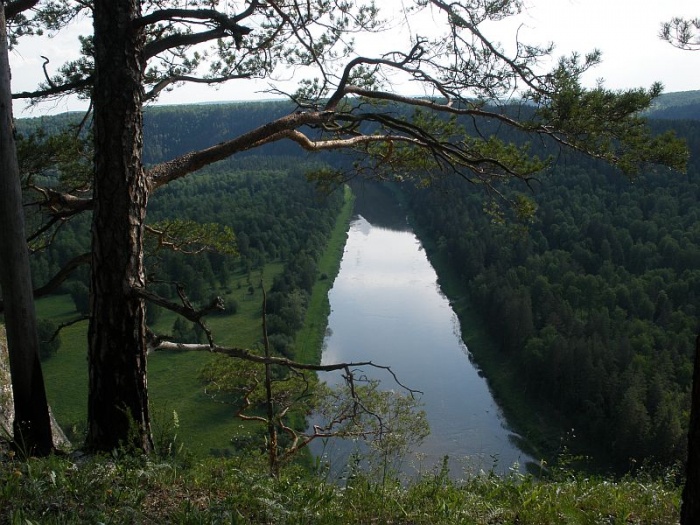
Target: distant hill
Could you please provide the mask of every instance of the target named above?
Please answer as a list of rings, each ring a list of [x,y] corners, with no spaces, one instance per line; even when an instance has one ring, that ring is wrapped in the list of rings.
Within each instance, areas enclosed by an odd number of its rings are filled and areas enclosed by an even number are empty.
[[[660,119],[687,120],[700,120],[700,90],[676,92],[661,95],[653,105],[648,114],[649,118]]]
[[[201,149],[246,132],[265,122],[275,119],[294,110],[294,104],[284,100],[266,100],[241,102],[153,106],[146,108],[144,120],[145,128],[144,160],[147,165],[174,158],[189,151]],[[700,120],[700,90],[664,94],[659,97],[647,114],[649,118],[661,120]],[[82,113],[73,112],[63,114],[16,120],[19,133],[28,133],[41,126],[48,133],[54,133],[70,124],[77,124],[84,117]],[[296,156],[303,154],[295,144],[284,141],[268,145],[256,151],[256,155],[289,155]],[[329,155],[322,154],[317,157],[328,160]]]

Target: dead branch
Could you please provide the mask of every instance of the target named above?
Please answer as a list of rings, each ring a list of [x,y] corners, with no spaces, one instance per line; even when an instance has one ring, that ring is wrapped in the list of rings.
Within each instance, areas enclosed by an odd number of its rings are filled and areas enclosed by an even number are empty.
[[[362,367],[369,367],[386,371],[390,374],[396,383],[413,397],[424,393],[419,390],[413,389],[403,384],[390,366],[380,365],[370,361],[333,363],[327,365],[303,363],[286,358],[273,356],[267,357],[256,354],[247,349],[236,347],[227,347],[216,345],[212,346],[205,344],[180,343],[163,340],[149,350],[153,352],[160,351],[204,351],[217,353],[261,364],[277,365],[297,370],[322,371],[320,372],[343,371],[346,377],[354,377],[353,370]]]
[[[75,257],[69,261],[43,286],[34,290],[34,297],[42,297],[53,292],[79,267],[83,265],[90,264],[91,258],[91,253],[85,253]]]
[[[50,77],[47,70],[47,66],[50,62],[50,60],[47,56],[40,55],[40,56],[43,60],[42,68],[43,70],[46,81],[50,88],[54,88],[58,87],[56,85]]]
[[[183,317],[198,325],[205,333],[210,347],[214,345],[213,335],[203,319],[207,315],[215,311],[223,311],[225,308],[223,299],[218,296],[214,297],[207,306],[201,309],[196,309],[191,303],[184,290],[184,286],[179,283],[176,286],[177,292],[181,300],[182,305],[172,302],[161,296],[142,287],[136,287],[132,288],[132,292],[144,299],[152,303],[177,313]],[[148,346],[157,346],[166,342],[166,337],[154,335],[149,329],[148,334]]]
[[[177,286],[178,293],[182,301],[182,305],[172,302],[165,298],[143,287],[136,287],[132,288],[132,292],[142,298],[149,302],[165,308],[179,314],[192,322],[197,323],[205,316],[215,311],[222,311],[225,309],[223,299],[218,296],[213,298],[207,306],[201,309],[194,308],[184,292],[183,286],[179,284]]]
[[[92,210],[94,203],[92,198],[85,198],[47,188],[41,188],[37,186],[32,186],[32,189],[43,195],[44,199],[31,204],[47,209],[50,215],[61,218],[69,217],[82,212]]]

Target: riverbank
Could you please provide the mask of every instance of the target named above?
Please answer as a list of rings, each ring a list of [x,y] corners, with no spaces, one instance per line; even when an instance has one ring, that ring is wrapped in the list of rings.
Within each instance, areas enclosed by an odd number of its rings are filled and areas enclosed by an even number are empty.
[[[313,287],[306,313],[303,327],[297,333],[295,339],[296,357],[300,362],[309,363],[320,363],[322,351],[330,310],[328,295],[339,270],[347,237],[348,227],[353,214],[354,196],[349,186],[344,186],[344,204],[336,219],[335,225],[324,252],[318,262],[318,278]]]
[[[470,358],[488,383],[492,396],[502,410],[509,428],[520,437],[518,445],[521,449],[532,457],[550,464],[558,460],[568,451],[569,445],[566,441],[567,436],[562,436],[561,428],[551,423],[557,420],[557,415],[547,406],[536,406],[530,403],[517,380],[517,368],[499,350],[488,332],[483,326],[483,321],[470,299],[466,284],[440,255],[435,242],[427,236],[410,212],[409,208],[399,190],[394,192],[397,198],[407,210],[410,222],[428,257],[438,277],[438,283],[442,292],[447,298],[460,323],[461,337],[468,349]]]
[[[633,464],[620,464],[615,462],[615,458],[608,456],[599,444],[585,439],[576,432],[566,416],[545,402],[536,400],[529,396],[519,376],[519,365],[502,352],[484,326],[484,322],[477,307],[471,302],[466,282],[451,268],[440,254],[435,242],[425,234],[415,220],[411,219],[417,235],[423,245],[427,255],[438,276],[439,285],[459,318],[462,338],[469,350],[470,357],[486,379],[494,398],[503,411],[509,427],[521,437],[520,448],[532,456],[550,464],[563,463],[589,473],[620,476],[628,473]]]
[[[469,360],[459,332],[457,318],[447,299],[437,286],[437,275],[408,222],[405,210],[384,187],[366,184],[355,192],[357,199],[340,270],[329,296],[332,311],[328,321],[328,335],[324,347],[324,362],[356,362],[369,360],[390,367],[395,377],[380,370],[362,369],[362,377],[381,381],[383,390],[396,389],[394,379],[420,393],[419,404],[432,431],[420,444],[406,449],[402,458],[401,472],[408,475],[440,468],[445,456],[449,457],[447,467],[453,480],[480,471],[507,474],[512,467],[524,470],[534,460],[513,443],[513,434],[505,427],[500,408],[493,399],[485,380]],[[336,464],[344,463],[349,447],[339,447],[328,454]]]

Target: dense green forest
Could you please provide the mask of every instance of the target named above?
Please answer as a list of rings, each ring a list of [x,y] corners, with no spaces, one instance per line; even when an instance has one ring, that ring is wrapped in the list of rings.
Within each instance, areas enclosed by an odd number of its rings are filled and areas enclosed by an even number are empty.
[[[650,169],[632,180],[605,164],[563,153],[551,171],[543,175],[524,193],[535,201],[538,209],[531,224],[523,225],[485,213],[484,195],[472,186],[451,178],[438,181],[428,189],[408,189],[411,209],[422,237],[434,247],[433,253],[458,277],[495,341],[499,367],[505,370],[514,393],[554,419],[562,437],[568,428],[588,445],[582,451],[597,454],[625,469],[631,460],[651,459],[667,464],[685,457],[694,347],[700,304],[700,121],[657,121],[652,123],[659,131],[671,127],[688,140],[692,155],[687,175]],[[522,188],[501,188],[509,197]],[[543,440],[531,433],[536,442]]]
[[[430,187],[403,186],[422,239],[462,282],[498,346],[498,366],[509,371],[516,393],[542,408],[562,436],[571,427],[589,444],[588,450],[626,465],[630,458],[650,458],[666,463],[684,458],[693,349],[700,295],[699,153],[700,125],[697,121],[654,120],[658,132],[671,128],[687,139],[692,152],[688,175],[650,170],[631,181],[603,163],[562,153],[551,171],[542,175],[527,192],[539,208],[528,228],[508,220],[504,224],[485,212],[485,193],[460,179],[433,179]],[[150,247],[147,263],[152,285],[162,296],[175,297],[177,282],[187,283],[188,298],[202,304],[225,287],[242,286],[255,293],[257,272],[268,262],[283,261],[285,269],[268,292],[268,324],[274,349],[285,355],[294,356],[294,334],[301,324],[312,284],[317,278],[316,262],[342,202],[341,192],[321,193],[305,179],[308,173],[326,166],[347,167],[348,156],[310,156],[283,142],[249,155],[242,155],[157,191],[149,205],[149,224],[178,218],[229,227],[235,232],[238,257],[216,253],[189,255]],[[227,134],[244,132],[288,109],[286,102],[150,108],[146,115],[146,152],[149,163],[219,142]],[[84,217],[65,223],[49,248],[35,255],[32,265],[37,285],[44,283],[62,264],[87,250],[89,219]],[[78,310],[86,308],[86,270],[82,270],[60,291],[72,293]],[[17,128],[25,132],[42,124],[51,131],[76,119],[75,114],[21,122]],[[659,104],[654,115],[660,116],[680,105],[698,106],[688,93],[677,100]],[[148,311],[152,322],[159,318],[158,307]],[[512,187],[505,192],[523,191],[524,187]]]

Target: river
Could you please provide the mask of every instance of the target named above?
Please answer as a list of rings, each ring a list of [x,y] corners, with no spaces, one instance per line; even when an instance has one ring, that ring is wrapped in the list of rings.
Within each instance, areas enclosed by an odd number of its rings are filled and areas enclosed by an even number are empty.
[[[357,192],[356,215],[351,222],[340,269],[329,295],[331,308],[322,359],[323,363],[371,360],[376,363],[390,366],[403,384],[422,392],[421,399],[432,433],[403,463],[404,471],[432,471],[440,465],[444,456],[449,456],[450,474],[455,478],[481,471],[503,474],[513,468],[523,471],[525,464],[533,460],[517,447],[518,437],[510,430],[484,379],[470,360],[469,352],[461,338],[459,321],[439,286],[436,275],[418,239],[410,227],[403,211],[389,195],[371,189]],[[346,459],[352,444],[342,443],[327,444],[323,452],[336,465]],[[366,375],[380,380],[389,389],[399,389],[388,374],[367,368]],[[325,378],[331,384],[341,381],[340,376]],[[317,445],[313,452],[321,454]]]

